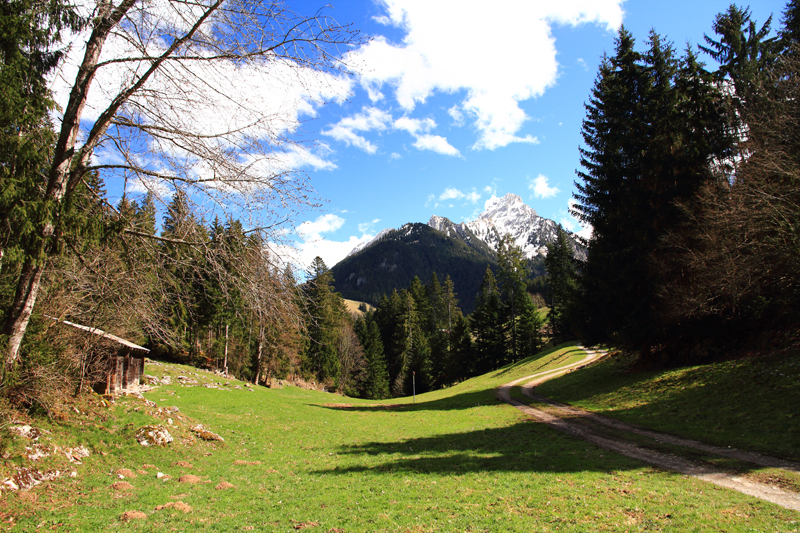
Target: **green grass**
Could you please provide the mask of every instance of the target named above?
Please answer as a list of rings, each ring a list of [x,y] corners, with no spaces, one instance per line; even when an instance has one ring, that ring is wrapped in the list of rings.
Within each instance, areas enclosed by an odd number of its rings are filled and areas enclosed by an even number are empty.
[[[536,389],[541,394],[625,421],[658,430],[719,445],[753,450],[789,459],[800,460],[800,353],[792,351],[768,357],[742,359],[670,370],[640,372],[631,370],[631,360],[621,356],[610,358],[579,372],[573,372],[549,381]]]
[[[0,504],[0,528],[15,522],[14,531],[57,529],[71,531],[421,531],[799,531],[800,514],[690,478],[658,470],[573,439],[524,418],[516,409],[498,402],[493,388],[503,383],[582,358],[582,353],[568,345],[449,389],[394,401],[369,402],[295,388],[248,390],[234,380],[223,390],[200,387],[164,386],[146,396],[162,407],[177,405],[181,415],[202,423],[225,438],[225,443],[190,442],[189,421],[174,417],[176,442],[166,448],[142,448],[132,440],[137,426],[151,422],[150,408],[134,398],[118,401],[106,422],[80,415],[48,428],[58,437],[90,442],[94,454],[77,468],[78,478],[63,478],[25,494],[3,492]],[[111,488],[113,471],[122,467],[143,473],[128,481],[133,489],[122,493]],[[185,367],[148,366],[145,373],[154,374],[198,371]],[[180,500],[193,508],[189,513],[155,507]],[[145,512],[146,519],[120,522],[121,513],[134,510]],[[189,484],[177,482],[181,474],[194,474],[209,483]],[[214,489],[222,479],[235,486],[225,490]],[[167,481],[156,479],[157,470],[173,477]],[[20,449],[16,439],[6,453]],[[192,463],[192,468],[176,465],[180,460]]]

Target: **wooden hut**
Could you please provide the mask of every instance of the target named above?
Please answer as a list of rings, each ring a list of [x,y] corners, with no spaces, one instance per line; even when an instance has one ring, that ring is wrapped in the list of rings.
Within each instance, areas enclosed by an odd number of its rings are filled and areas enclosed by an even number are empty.
[[[86,332],[97,337],[103,347],[104,356],[98,360],[102,368],[93,369],[92,375],[98,376],[92,386],[99,394],[117,394],[127,392],[134,392],[139,390],[144,369],[144,362],[146,355],[151,350],[96,328],[85,326],[67,321],[60,321],[60,323]]]

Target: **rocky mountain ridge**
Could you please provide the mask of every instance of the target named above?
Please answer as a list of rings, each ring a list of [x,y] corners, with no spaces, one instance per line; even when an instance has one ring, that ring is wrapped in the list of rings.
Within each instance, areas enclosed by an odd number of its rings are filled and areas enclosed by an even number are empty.
[[[556,242],[558,232],[558,225],[555,221],[539,216],[534,209],[524,203],[520,196],[509,193],[502,197],[494,197],[486,202],[486,211],[475,220],[456,224],[445,217],[433,215],[428,222],[428,226],[443,233],[447,236],[461,241],[471,248],[482,254],[493,254],[501,237],[506,234],[510,234],[516,244],[521,248],[528,259],[546,255],[548,243]],[[354,248],[347,257],[354,255],[392,235],[395,230],[390,228],[382,231],[370,241]],[[586,259],[586,250],[569,231],[568,233],[577,258]],[[398,232],[410,225],[406,224]]]

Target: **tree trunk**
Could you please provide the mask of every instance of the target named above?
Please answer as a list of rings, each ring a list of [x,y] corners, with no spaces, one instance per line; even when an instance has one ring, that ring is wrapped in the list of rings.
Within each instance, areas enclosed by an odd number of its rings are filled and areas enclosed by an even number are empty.
[[[18,357],[21,344],[34,307],[43,272],[42,268],[34,266],[30,258],[25,264],[18,284],[14,300],[6,327],[6,332],[9,337],[5,368],[6,372],[12,370]]]
[[[85,54],[63,116],[59,138],[54,149],[52,166],[49,173],[45,196],[44,218],[41,222],[41,238],[27,254],[5,329],[9,339],[6,355],[6,370],[12,370],[19,356],[19,350],[37,298],[44,267],[42,263],[55,238],[55,225],[58,221],[57,212],[68,189],[75,183],[68,183],[81,177],[80,169],[71,170],[73,159],[77,157],[79,165],[91,155],[93,146],[90,138],[79,152],[79,157],[74,151],[80,128],[80,121],[103,45],[109,33],[136,0],[126,0],[115,10],[109,1],[100,8],[95,27],[88,41]],[[110,115],[106,120],[106,128],[110,120]],[[96,131],[94,141],[98,141]]]

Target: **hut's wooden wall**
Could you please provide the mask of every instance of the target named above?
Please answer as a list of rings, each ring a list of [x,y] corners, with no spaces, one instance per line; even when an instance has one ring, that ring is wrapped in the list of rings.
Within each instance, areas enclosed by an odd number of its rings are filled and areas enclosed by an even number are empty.
[[[117,394],[123,392],[138,391],[144,368],[144,355],[140,355],[126,350],[113,355],[109,357],[105,391],[106,394]]]

